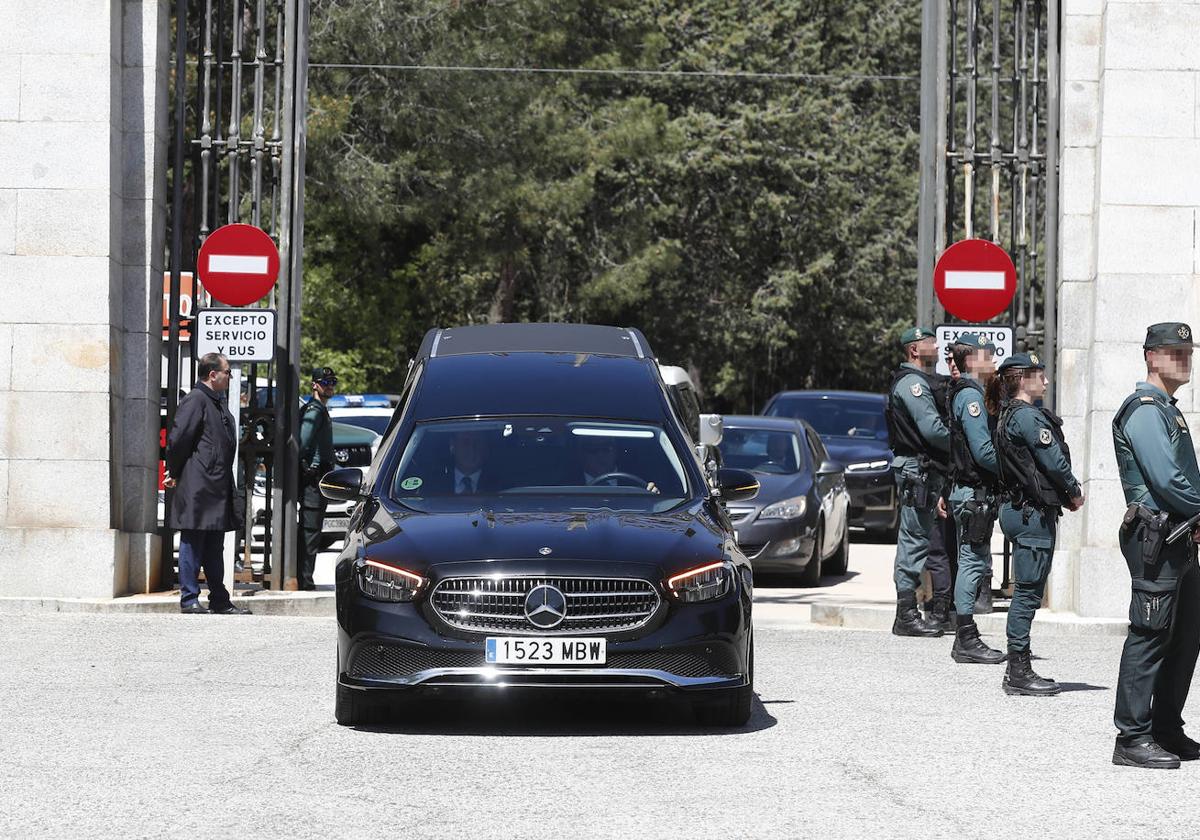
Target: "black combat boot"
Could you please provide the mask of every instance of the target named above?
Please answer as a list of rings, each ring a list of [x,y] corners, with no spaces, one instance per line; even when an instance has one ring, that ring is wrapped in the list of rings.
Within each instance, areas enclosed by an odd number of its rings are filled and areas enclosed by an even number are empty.
[[[1008,664],[1002,684],[1004,692],[1009,695],[1052,696],[1060,693],[1062,689],[1055,681],[1041,677],[1031,669],[1031,651],[1017,651],[1009,647]]]
[[[1119,738],[1114,749],[1112,760],[1113,765],[1135,767],[1145,769],[1178,769],[1181,761],[1177,755],[1166,750],[1150,737],[1143,737],[1130,744],[1123,744]]]
[[[981,584],[978,591],[973,611],[974,615],[985,614],[990,614],[994,611],[993,598],[990,581],[991,581],[990,572]]]
[[[917,607],[916,596],[915,592],[900,592],[897,597],[897,611],[892,630],[894,635],[916,637],[938,637],[943,635],[944,631],[938,626],[927,624]]]
[[[949,598],[943,595],[935,595],[926,603],[925,619],[927,625],[939,627],[945,632],[951,632],[955,631],[954,619],[950,604]]]
[[[965,616],[959,615],[956,635],[951,654],[953,660],[960,663],[999,664],[1006,660],[1006,656],[1003,652],[991,648],[981,641],[978,628],[972,616]]]

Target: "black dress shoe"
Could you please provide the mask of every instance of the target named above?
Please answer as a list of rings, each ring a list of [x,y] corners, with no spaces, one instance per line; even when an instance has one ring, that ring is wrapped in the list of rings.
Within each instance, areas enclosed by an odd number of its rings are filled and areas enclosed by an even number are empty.
[[[1154,735],[1154,741],[1165,750],[1176,755],[1182,761],[1191,761],[1200,759],[1200,744],[1181,731],[1169,734],[1162,733]]]
[[[251,609],[236,606],[231,603],[220,607],[213,608],[209,611],[215,614],[224,615],[252,615]]]
[[[1146,737],[1132,744],[1123,745],[1118,741],[1115,747],[1112,759],[1113,765],[1134,767],[1146,769],[1178,769],[1180,765],[1179,758],[1174,754],[1164,749],[1151,738]]]
[[[185,605],[181,605],[180,610],[181,614],[208,614],[211,610],[201,605],[198,601]]]

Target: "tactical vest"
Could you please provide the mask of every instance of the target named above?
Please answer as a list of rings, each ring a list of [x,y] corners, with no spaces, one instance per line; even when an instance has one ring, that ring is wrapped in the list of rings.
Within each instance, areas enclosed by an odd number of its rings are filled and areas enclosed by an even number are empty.
[[[1030,506],[1043,510],[1060,509],[1070,502],[1042,470],[1030,448],[1023,442],[1013,441],[1008,432],[1009,422],[1016,412],[1022,410],[1040,411],[1050,422],[1051,432],[1060,447],[1067,462],[1071,464],[1070,451],[1062,432],[1062,420],[1046,408],[1038,409],[1028,403],[1013,399],[1002,409],[993,432],[993,440],[996,451],[1002,490],[1007,493],[1014,506]]]
[[[901,367],[894,373],[888,389],[888,399],[885,410],[885,415],[892,452],[897,456],[914,457],[924,457],[943,473],[948,472],[949,464],[946,455],[930,445],[921,434],[916,422],[895,396],[896,387],[900,379],[911,374],[917,375],[932,394],[937,412],[945,423],[946,418],[945,411],[948,378],[935,374],[931,375],[915,368]]]
[[[994,478],[989,471],[981,468],[977,465],[971,452],[962,422],[953,410],[954,402],[961,391],[968,388],[976,390],[981,406],[984,398],[983,389],[977,381],[966,377],[961,377],[950,383],[946,402],[948,423],[950,434],[950,474],[954,483],[962,486],[991,488],[994,483]],[[988,416],[989,433],[994,433],[994,420]]]
[[[1161,412],[1165,408],[1155,394],[1144,391],[1136,391],[1123,402],[1115,416],[1112,424],[1114,444],[1118,471],[1127,504],[1152,500],[1148,482],[1136,460],[1132,446],[1125,432],[1125,426],[1134,409],[1138,406],[1144,404],[1143,398],[1150,400]]]

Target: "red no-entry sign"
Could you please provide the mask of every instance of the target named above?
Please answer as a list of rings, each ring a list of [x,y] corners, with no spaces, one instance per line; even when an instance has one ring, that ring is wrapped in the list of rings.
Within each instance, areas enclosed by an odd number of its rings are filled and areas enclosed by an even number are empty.
[[[229,224],[214,231],[203,243],[197,261],[197,272],[204,287],[213,298],[229,306],[244,306],[258,301],[270,291],[278,277],[280,265],[279,252],[271,238],[260,228],[245,224]]]
[[[989,241],[978,239],[970,239],[955,243],[946,250],[936,264],[934,275],[934,288],[938,298],[948,312],[968,322],[985,322],[1006,310],[1015,294],[1016,286],[1016,272],[1013,262],[1003,248]]]

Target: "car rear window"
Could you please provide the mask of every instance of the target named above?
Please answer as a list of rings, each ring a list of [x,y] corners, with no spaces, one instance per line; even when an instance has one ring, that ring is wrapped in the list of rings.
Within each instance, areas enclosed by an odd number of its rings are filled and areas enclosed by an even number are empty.
[[[882,401],[847,398],[813,396],[779,398],[768,409],[766,415],[804,419],[822,436],[870,438],[886,441],[888,436]]]

